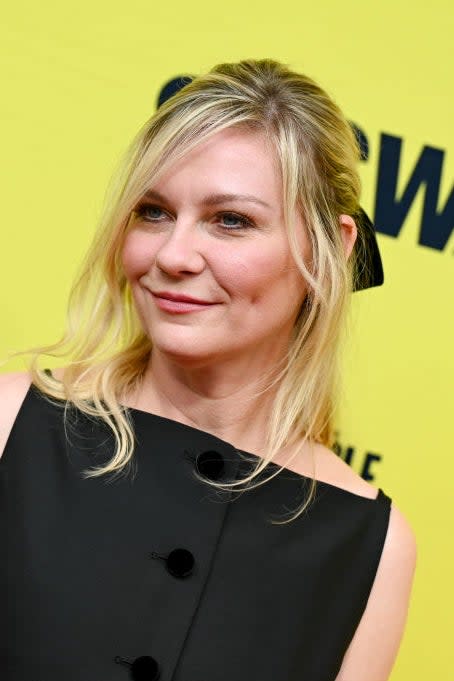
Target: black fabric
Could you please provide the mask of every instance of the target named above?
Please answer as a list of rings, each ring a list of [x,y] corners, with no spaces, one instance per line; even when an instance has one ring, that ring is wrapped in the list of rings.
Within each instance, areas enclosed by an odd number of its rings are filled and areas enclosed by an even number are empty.
[[[388,526],[391,500],[380,488],[377,499],[369,499],[319,481],[316,499],[305,513],[288,525],[271,525],[269,518],[282,518],[303,500],[311,480],[286,469],[271,481],[244,494],[220,493],[193,475],[200,456],[199,469],[226,480],[235,478],[254,457],[207,433],[172,420],[130,409],[137,436],[135,477],[83,479],[82,471],[111,457],[114,443],[107,429],[73,409],[66,434],[61,407],[50,404],[32,384],[18,415],[0,463],[0,512],[2,557],[0,571],[0,677],[5,681],[123,681],[134,678],[171,681],[333,681],[363,613],[376,573]]]

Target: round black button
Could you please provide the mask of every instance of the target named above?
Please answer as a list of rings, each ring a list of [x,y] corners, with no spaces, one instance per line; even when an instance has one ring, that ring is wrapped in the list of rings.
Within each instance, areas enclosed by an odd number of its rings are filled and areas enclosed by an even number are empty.
[[[217,480],[222,477],[224,470],[224,460],[222,456],[218,451],[210,450],[199,454],[196,459],[196,466],[199,473],[204,476],[212,480]]]
[[[166,568],[174,577],[183,578],[188,576],[192,573],[194,565],[194,559],[193,555],[190,551],[183,548],[178,548],[171,551],[166,560]]]
[[[130,670],[132,679],[135,681],[156,681],[160,675],[159,667],[155,659],[150,656],[142,656],[137,658],[132,662]]]

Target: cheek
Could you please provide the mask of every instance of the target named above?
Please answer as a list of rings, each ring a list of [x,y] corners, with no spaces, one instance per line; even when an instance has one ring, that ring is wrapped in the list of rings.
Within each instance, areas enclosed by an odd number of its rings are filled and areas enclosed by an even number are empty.
[[[226,248],[213,251],[208,261],[212,273],[219,286],[223,288],[232,300],[244,300],[248,302],[253,302],[265,285],[269,277],[269,259],[264,249],[259,246],[251,248],[249,244],[245,248],[242,243],[242,248]]]
[[[145,234],[138,231],[132,230],[126,237],[122,251],[122,263],[125,275],[129,281],[139,277],[149,270],[154,257],[150,248],[150,244]]]
[[[238,287],[255,299],[266,298],[281,286],[287,286],[295,277],[300,278],[294,261],[290,257],[288,251],[279,243],[258,245],[250,251],[247,258],[242,259],[242,263],[237,263],[235,280]]]

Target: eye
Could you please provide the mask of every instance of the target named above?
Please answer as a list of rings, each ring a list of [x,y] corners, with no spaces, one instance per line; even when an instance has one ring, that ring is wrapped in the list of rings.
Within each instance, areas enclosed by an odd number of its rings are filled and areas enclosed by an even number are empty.
[[[137,216],[145,220],[152,222],[159,221],[159,218],[166,214],[164,212],[158,205],[148,204],[141,204],[133,211]]]
[[[231,212],[224,212],[217,215],[220,220],[223,227],[232,230],[248,228],[253,226],[252,219],[247,216],[238,214]]]

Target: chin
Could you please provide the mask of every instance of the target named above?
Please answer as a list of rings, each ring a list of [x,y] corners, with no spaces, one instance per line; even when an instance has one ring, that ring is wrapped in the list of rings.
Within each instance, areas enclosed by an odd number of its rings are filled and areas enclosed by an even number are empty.
[[[193,368],[197,368],[213,362],[219,357],[219,348],[203,348],[200,343],[195,339],[190,342],[183,342],[176,340],[173,342],[160,342],[159,339],[154,338],[152,342],[154,349],[158,351],[161,356],[176,364]]]
[[[194,370],[206,368],[211,365],[216,361],[216,357],[208,357],[206,356],[185,354],[174,352],[165,352],[161,351],[161,357],[165,357],[167,361],[182,368]]]

